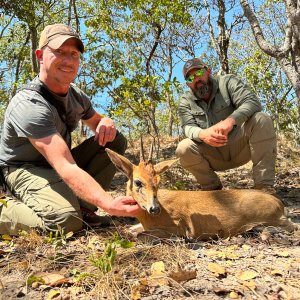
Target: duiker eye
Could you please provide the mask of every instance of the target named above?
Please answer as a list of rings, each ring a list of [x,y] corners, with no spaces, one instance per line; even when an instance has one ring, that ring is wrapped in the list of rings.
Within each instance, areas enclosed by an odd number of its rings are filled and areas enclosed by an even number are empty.
[[[141,181],[139,180],[134,180],[134,183],[136,187],[141,188],[143,185]]]

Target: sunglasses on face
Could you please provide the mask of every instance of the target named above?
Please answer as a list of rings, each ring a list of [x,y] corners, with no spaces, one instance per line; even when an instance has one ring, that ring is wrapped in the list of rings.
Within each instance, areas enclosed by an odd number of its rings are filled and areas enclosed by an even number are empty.
[[[200,69],[198,70],[194,73],[195,74],[190,75],[185,79],[187,83],[191,84],[195,78],[196,77],[202,77],[204,74],[205,70],[204,69]]]

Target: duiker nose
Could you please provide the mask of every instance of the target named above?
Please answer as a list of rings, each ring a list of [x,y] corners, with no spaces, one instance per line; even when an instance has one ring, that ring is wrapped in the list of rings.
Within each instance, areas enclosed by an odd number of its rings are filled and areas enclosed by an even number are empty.
[[[152,207],[151,206],[149,210],[150,214],[159,214],[160,212],[160,207],[156,206]]]

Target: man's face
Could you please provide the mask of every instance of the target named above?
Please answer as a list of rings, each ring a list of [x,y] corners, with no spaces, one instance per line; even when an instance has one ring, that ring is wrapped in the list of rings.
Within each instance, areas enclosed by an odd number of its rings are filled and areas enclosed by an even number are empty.
[[[195,95],[200,99],[206,99],[210,96],[212,89],[211,71],[212,70],[204,68],[206,69],[193,69],[189,71],[186,77],[187,79],[191,79],[186,81],[187,86],[191,88]]]
[[[41,68],[41,73],[43,73],[47,80],[59,85],[68,85],[76,78],[79,67],[80,61],[80,56],[81,52],[79,51],[76,39],[71,38],[64,42],[62,46],[57,49],[54,49],[47,46],[42,50],[41,57],[39,57]]]

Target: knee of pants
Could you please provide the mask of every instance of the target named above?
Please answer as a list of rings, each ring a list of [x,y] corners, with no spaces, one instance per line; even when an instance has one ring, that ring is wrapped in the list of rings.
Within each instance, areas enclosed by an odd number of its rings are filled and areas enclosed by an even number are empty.
[[[56,217],[55,219],[51,218],[51,220],[44,220],[46,229],[52,231],[59,230],[57,229],[61,228],[65,234],[71,231],[74,232],[78,231],[83,228],[82,227],[83,224],[81,214],[75,210],[73,211],[67,211],[59,213]]]
[[[106,146],[109,148],[118,153],[123,155],[125,152],[127,148],[127,140],[123,134],[119,132],[117,132],[117,134],[113,142],[111,142]]]
[[[175,152],[176,156],[179,158],[183,158],[187,156],[189,156],[196,151],[192,149],[195,147],[195,142],[194,142],[190,139],[184,139],[179,143]]]
[[[272,140],[273,143],[276,144],[276,135],[272,120],[270,116],[262,112],[258,112],[253,115],[247,122],[246,127],[246,131],[249,136],[252,143],[255,143],[267,140]]]
[[[274,128],[273,123],[271,117],[267,114],[263,112],[257,112],[251,117],[249,121],[252,122],[256,123],[258,126],[259,124],[259,128],[266,128],[266,129],[274,131]]]

